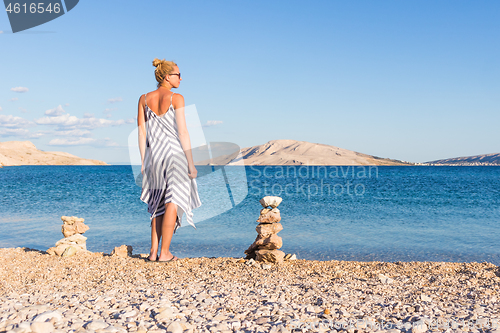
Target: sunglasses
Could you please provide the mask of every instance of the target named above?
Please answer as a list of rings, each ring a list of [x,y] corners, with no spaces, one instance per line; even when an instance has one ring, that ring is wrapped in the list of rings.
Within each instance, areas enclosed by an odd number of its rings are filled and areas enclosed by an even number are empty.
[[[181,76],[181,73],[180,72],[178,73],[172,73],[168,75],[177,75],[179,78],[180,80]]]

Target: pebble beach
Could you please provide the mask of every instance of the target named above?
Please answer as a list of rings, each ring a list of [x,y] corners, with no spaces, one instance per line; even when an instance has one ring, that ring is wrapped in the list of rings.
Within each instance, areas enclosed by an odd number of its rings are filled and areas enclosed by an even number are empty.
[[[498,297],[500,280],[498,267],[490,263],[398,262],[380,262],[288,260],[278,264],[266,264],[240,258],[185,258],[169,263],[146,262],[146,253],[124,258],[107,254],[82,251],[70,257],[61,257],[26,248],[0,248],[0,332],[344,332],[348,333],[369,332],[458,332],[500,332],[496,323],[500,319]]]

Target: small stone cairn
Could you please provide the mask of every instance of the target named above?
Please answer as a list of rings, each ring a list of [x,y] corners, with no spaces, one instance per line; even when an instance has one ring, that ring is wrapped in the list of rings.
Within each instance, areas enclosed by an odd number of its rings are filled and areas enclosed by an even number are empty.
[[[246,259],[254,259],[257,261],[272,263],[279,263],[283,261],[285,257],[285,253],[279,249],[282,247],[282,238],[276,234],[283,229],[282,225],[279,223],[281,220],[280,212],[277,206],[281,203],[282,199],[281,197],[273,196],[265,196],[259,201],[264,208],[260,210],[260,215],[257,221],[259,223],[256,228],[258,235],[253,244],[244,252],[247,256]]]
[[[86,241],[88,239],[81,234],[85,233],[90,228],[83,223],[85,219],[74,216],[69,217],[67,216],[62,216],[61,219],[63,222],[62,228],[61,230],[65,238],[62,239],[55,243],[55,247],[52,247],[47,250],[47,254],[56,255],[64,257],[69,257],[80,251],[85,250],[86,252]]]
[[[130,257],[132,256],[133,248],[132,246],[128,245],[122,245],[119,247],[115,247],[111,253],[111,256],[116,256],[124,258]]]

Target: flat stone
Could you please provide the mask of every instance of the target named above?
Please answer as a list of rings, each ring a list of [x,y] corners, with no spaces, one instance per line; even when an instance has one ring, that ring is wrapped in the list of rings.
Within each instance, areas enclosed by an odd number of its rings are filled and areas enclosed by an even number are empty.
[[[34,318],[33,322],[44,322],[53,318],[55,318],[56,321],[62,321],[63,318],[61,313],[57,311],[47,311],[38,315]]]
[[[90,322],[86,325],[87,330],[94,330],[104,329],[108,327],[109,326],[106,322],[99,320],[95,320]]]
[[[31,324],[28,322],[22,322],[18,324],[17,332],[21,333],[21,332],[25,333],[24,332],[28,333],[31,332]]]
[[[269,208],[264,208],[260,210],[260,215],[265,214],[273,209]]]
[[[127,318],[136,316],[137,315],[137,311],[133,310],[131,311],[126,312],[120,317],[125,318]]]
[[[394,282],[394,280],[393,279],[386,276],[382,274],[379,274],[379,280],[380,280],[382,284],[390,284]]]
[[[85,233],[89,228],[88,226],[81,222],[78,222],[74,224],[75,229],[76,233],[81,234]]]
[[[257,250],[256,252],[255,250],[256,257],[256,261],[259,261],[273,263],[278,263],[282,262],[285,254],[283,251],[277,250]]]
[[[282,198],[277,196],[265,196],[259,201],[264,208],[266,208],[270,206],[273,208],[275,208],[282,202]]]
[[[252,265],[255,261],[254,259],[250,259],[248,260],[244,263],[248,266]]]
[[[237,320],[231,320],[233,321],[229,321],[227,324],[229,327],[230,328],[234,330],[238,330],[241,326],[241,322]]]
[[[432,298],[431,297],[424,294],[421,294],[421,300],[427,302],[431,302],[432,300]]]
[[[52,323],[50,322],[33,322],[30,326],[31,331],[34,333],[51,333],[54,331],[54,327]]]
[[[138,333],[146,333],[149,331],[145,328],[147,327],[145,327],[141,325],[141,326],[138,327],[137,332]]]
[[[259,250],[265,249],[270,250],[278,249],[282,247],[282,241],[281,237],[274,234],[272,234],[272,235],[266,238],[264,238],[260,235],[258,235],[255,241],[250,245],[248,249],[243,252],[247,255],[247,256],[252,254],[254,251]]]
[[[263,223],[256,226],[256,232],[263,237],[270,237],[272,234],[276,234],[280,232],[283,228],[282,224],[277,222],[275,223]]]
[[[171,319],[174,317],[172,309],[169,306],[168,308],[160,309],[163,310],[159,312],[155,317],[156,320],[159,321],[166,321]]]
[[[167,328],[167,333],[182,333],[183,331],[183,329],[181,325],[178,321],[173,321],[175,322],[170,323]]]
[[[77,221],[81,220],[82,223],[84,220],[85,219],[80,219],[75,216],[70,216],[72,217],[66,216],[62,216],[61,219],[62,220],[64,224],[72,225]]]
[[[257,221],[257,222],[262,223],[274,223],[279,222],[281,221],[281,217],[279,212],[276,212],[272,210],[260,215]]]
[[[75,234],[71,236],[64,238],[55,243],[55,246],[57,246],[61,244],[84,244],[86,241],[87,239],[88,238],[80,234]]]
[[[62,244],[56,247],[53,247],[49,248],[46,252],[51,255],[54,255],[61,256],[64,251],[69,245],[67,244]]]
[[[68,246],[62,254],[61,257],[70,257],[77,253],[79,249],[78,249],[74,246]]]
[[[266,238],[260,237],[255,241],[256,246],[260,249],[265,249],[272,250],[281,248],[283,244],[282,239],[281,237],[275,234],[270,235],[272,236]]]
[[[61,228],[61,231],[65,238],[68,237],[72,236],[72,235],[76,234],[76,229],[74,225],[64,224],[63,224]]]

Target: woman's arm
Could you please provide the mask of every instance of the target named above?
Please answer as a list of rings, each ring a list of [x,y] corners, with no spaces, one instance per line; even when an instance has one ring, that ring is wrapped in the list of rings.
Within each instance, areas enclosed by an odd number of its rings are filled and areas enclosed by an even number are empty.
[[[195,178],[197,175],[197,171],[195,167],[192,155],[190,139],[189,134],[187,128],[185,117],[185,108],[184,99],[182,95],[176,93],[173,97],[172,103],[175,110],[175,114],[179,137],[182,148],[186,156],[188,163],[189,174],[188,174],[190,178]]]
[[[138,103],[138,113],[137,118],[138,130],[138,134],[139,148],[141,156],[141,173],[143,173],[144,169],[144,160],[146,145],[146,130],[145,126],[144,107],[144,95],[141,95],[141,96]]]

